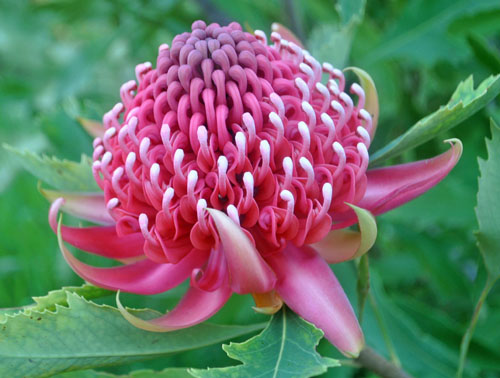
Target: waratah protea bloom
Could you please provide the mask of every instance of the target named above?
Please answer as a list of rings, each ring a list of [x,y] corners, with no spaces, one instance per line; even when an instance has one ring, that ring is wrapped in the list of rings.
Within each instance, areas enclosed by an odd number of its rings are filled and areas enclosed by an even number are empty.
[[[94,140],[93,173],[104,194],[63,194],[53,202],[49,216],[51,226],[58,235],[63,254],[76,273],[86,280],[100,287],[146,295],[167,291],[189,278],[191,286],[176,308],[156,320],[145,321],[134,317],[119,305],[123,313],[134,325],[154,331],[167,331],[190,326],[203,321],[218,311],[233,293],[254,295],[257,310],[266,313],[277,311],[283,302],[300,315],[323,330],[327,339],[348,356],[357,356],[363,345],[363,335],[347,298],[328,265],[357,257],[373,245],[375,225],[368,211],[378,215],[414,198],[440,181],[456,163],[461,153],[461,144],[452,143],[452,149],[436,158],[411,164],[367,171],[369,159],[368,148],[375,133],[378,103],[371,79],[361,70],[355,69],[366,89],[355,83],[347,90],[343,73],[326,62],[321,64],[295,42],[283,39],[276,31],[271,34],[272,45],[268,45],[264,32],[246,33],[237,22],[224,27],[196,20],[190,32],[175,36],[171,46],[161,45],[155,69],[149,62],[136,66],[137,81],[125,82],[120,91],[122,101],[104,116],[102,134]],[[65,247],[62,240],[91,253],[120,261],[125,265],[109,268],[92,267],[77,260]],[[63,210],[104,225],[100,227],[74,228],[57,225],[57,214],[62,205]],[[368,230],[368,238],[357,232],[339,229],[356,223],[358,216],[365,219],[360,228],[362,232]],[[320,82],[324,73],[329,77],[326,85]],[[46,192],[49,197],[56,199],[56,193]]]

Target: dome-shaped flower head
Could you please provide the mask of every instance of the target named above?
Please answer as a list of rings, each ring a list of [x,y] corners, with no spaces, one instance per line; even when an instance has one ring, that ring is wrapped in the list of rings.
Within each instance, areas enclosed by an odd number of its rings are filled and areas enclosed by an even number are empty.
[[[104,194],[65,194],[53,202],[49,216],[52,228],[58,233],[61,249],[70,266],[84,279],[100,287],[145,295],[166,292],[189,278],[191,286],[176,308],[159,318],[147,321],[136,318],[119,305],[124,315],[136,326],[155,331],[168,331],[190,326],[203,321],[218,311],[233,293],[254,295],[257,312],[274,313],[284,302],[304,318],[323,330],[327,339],[348,356],[357,356],[364,343],[361,330],[348,300],[328,264],[352,259],[367,251],[373,244],[376,226],[368,210],[375,214],[389,210],[417,196],[437,183],[451,170],[462,152],[460,143],[434,159],[411,164],[368,171],[370,141],[375,134],[378,102],[372,81],[363,71],[355,69],[367,92],[357,83],[347,88],[344,74],[327,63],[321,64],[295,41],[283,39],[278,32],[272,32],[269,45],[264,32],[246,33],[237,22],[224,27],[196,20],[190,31],[176,36],[170,46],[161,44],[155,68],[149,62],[136,66],[136,79],[123,84],[120,90],[121,101],[103,117],[103,129],[94,141],[93,174]],[[123,265],[110,268],[92,267],[77,260],[64,246],[63,240],[85,251],[120,261]],[[62,205],[62,209],[103,225],[87,228],[71,228],[57,224],[57,214]],[[340,229],[356,223],[359,216],[361,233]]]

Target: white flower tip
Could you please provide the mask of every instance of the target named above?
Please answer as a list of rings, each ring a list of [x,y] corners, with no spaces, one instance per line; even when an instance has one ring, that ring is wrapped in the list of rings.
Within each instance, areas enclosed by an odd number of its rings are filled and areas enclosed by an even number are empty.
[[[364,110],[366,109],[362,109],[359,111],[359,115],[362,119],[367,120],[371,120],[371,116],[368,111]]]
[[[308,172],[313,171],[313,167],[309,160],[307,158],[303,157],[302,156],[299,160],[299,163],[304,170]]]
[[[368,159],[368,157],[369,157],[367,148],[365,144],[361,142],[360,141],[357,145],[357,149],[360,154],[364,159]]]
[[[365,144],[369,144],[371,139],[369,134],[367,130],[363,127],[362,126],[358,126],[357,129],[358,134],[360,135],[363,140],[364,140]]]
[[[333,144],[333,148],[336,153],[340,156],[346,157],[345,156],[345,151],[342,145],[338,142],[334,142]]]
[[[269,115],[269,119],[274,126],[279,129],[283,129],[284,127],[281,119],[277,113],[275,112],[271,112]]]
[[[287,174],[291,175],[293,172],[293,162],[291,158],[289,157],[285,157],[283,160],[283,168],[286,174],[289,175]]]
[[[292,193],[288,190],[285,189],[280,192],[280,198],[285,201],[288,202],[294,202],[294,198]]]
[[[335,129],[334,123],[331,117],[326,113],[322,113],[321,116],[320,116],[323,123],[324,124],[330,129]]]
[[[322,188],[322,191],[323,197],[325,200],[326,201],[331,201],[333,190],[332,185],[329,183],[325,183]]]
[[[254,186],[254,180],[253,176],[251,172],[245,172],[243,176],[243,181],[246,187],[250,187],[253,188]]]
[[[240,221],[238,211],[236,207],[232,204],[231,204],[229,205],[228,205],[226,210],[227,214],[232,221],[239,225],[240,225]]]
[[[226,172],[228,167],[228,162],[227,158],[223,155],[220,155],[217,161],[217,163],[219,170]]]

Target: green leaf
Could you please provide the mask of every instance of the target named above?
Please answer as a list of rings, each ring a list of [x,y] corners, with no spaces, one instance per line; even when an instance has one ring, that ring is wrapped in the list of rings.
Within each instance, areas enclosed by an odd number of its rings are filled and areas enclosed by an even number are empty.
[[[151,369],[144,370],[140,370],[134,371],[129,374],[125,375],[117,375],[109,373],[92,370],[80,371],[64,373],[58,375],[58,377],[65,378],[96,378],[94,377],[103,378],[149,378],[151,377],[156,378],[192,378],[192,375],[188,373],[187,368],[169,368],[159,371],[149,370]]]
[[[403,57],[414,63],[433,64],[438,61],[443,60],[449,61],[458,60],[466,56],[467,50],[462,42],[448,32],[448,28],[452,22],[466,15],[491,11],[498,8],[498,0],[442,0],[438,1],[420,0],[408,2],[400,17],[387,29],[387,33],[382,37],[380,44],[371,47],[363,59],[364,64],[369,65],[379,61],[397,57]]]
[[[35,377],[52,375],[60,372],[85,369],[149,359],[172,353],[176,353],[209,345],[253,332],[263,328],[261,324],[242,326],[228,326],[205,323],[189,328],[168,333],[152,333],[133,327],[124,319],[116,308],[106,305],[100,305],[87,301],[74,293],[67,292],[67,307],[56,304],[56,312],[44,311],[28,311],[12,316],[7,314],[7,320],[0,324],[0,377]],[[158,317],[158,312],[151,310],[136,310],[133,314],[146,318]]]
[[[341,0],[335,5],[340,17],[340,24],[320,24],[313,29],[307,42],[307,47],[312,53],[314,57],[320,61],[325,61],[331,63],[334,67],[341,68],[345,67],[350,53],[353,38],[358,25],[363,19],[365,10],[366,0]]]
[[[321,357],[315,349],[319,341],[323,336],[323,332],[299,317],[284,306],[279,313],[275,314],[262,333],[242,343],[232,343],[223,346],[224,351],[232,358],[241,361],[243,365],[220,368],[210,368],[206,370],[191,369],[190,373],[199,378],[214,377],[258,377],[262,378],[269,377],[308,377],[322,374],[330,367],[340,366],[338,361],[330,358]]]
[[[108,290],[97,287],[90,284],[83,284],[82,286],[74,287],[64,287],[60,289],[51,291],[46,296],[33,297],[35,304],[29,307],[30,310],[35,311],[42,312],[43,310],[56,311],[56,305],[66,306],[68,305],[67,298],[67,293],[74,293],[87,300],[107,296],[113,294],[113,292]]]
[[[496,75],[485,79],[475,90],[472,76],[460,83],[449,101],[447,105],[440,107],[440,109],[420,120],[402,135],[391,142],[387,145],[370,156],[370,164],[377,164],[385,160],[398,155],[407,150],[418,146],[435,137],[439,134],[452,128],[471,116],[485,106],[500,93],[500,75]]]
[[[495,280],[500,278],[500,170],[500,128],[492,119],[491,124],[491,132],[492,136],[490,140],[486,140],[486,144],[488,153],[488,159],[484,160],[480,158],[478,160],[480,171],[480,177],[478,181],[479,190],[478,188],[476,213],[479,229],[476,234],[479,248],[483,257],[486,268],[491,278]]]
[[[488,68],[494,73],[500,72],[500,55],[494,48],[490,47],[485,39],[480,36],[476,34],[471,34],[467,36],[467,40],[472,50],[478,61]]]
[[[364,16],[366,0],[339,0],[337,3],[336,8],[338,12],[343,26],[347,26],[351,23],[357,23],[361,22]]]
[[[21,151],[11,146],[4,144],[4,148],[11,153],[11,155],[17,159],[22,166],[37,178],[59,190],[76,191],[101,191],[93,178],[91,165],[93,163],[89,157],[82,155],[80,162],[69,161],[64,159],[60,160],[54,157],[49,157],[45,155],[40,155],[27,151]]]

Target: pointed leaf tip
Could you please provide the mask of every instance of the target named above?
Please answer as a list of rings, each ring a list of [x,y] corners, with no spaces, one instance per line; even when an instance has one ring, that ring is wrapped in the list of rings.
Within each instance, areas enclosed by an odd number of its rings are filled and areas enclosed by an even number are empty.
[[[77,117],[77,121],[88,134],[93,137],[103,137],[105,129],[101,122],[81,117]]]
[[[264,293],[268,292],[274,288],[276,281],[275,275],[256,249],[252,242],[248,237],[236,223],[224,213],[215,209],[207,209],[215,224],[221,242],[221,246],[226,260],[230,278],[230,283],[233,291],[239,294],[258,293]]]

